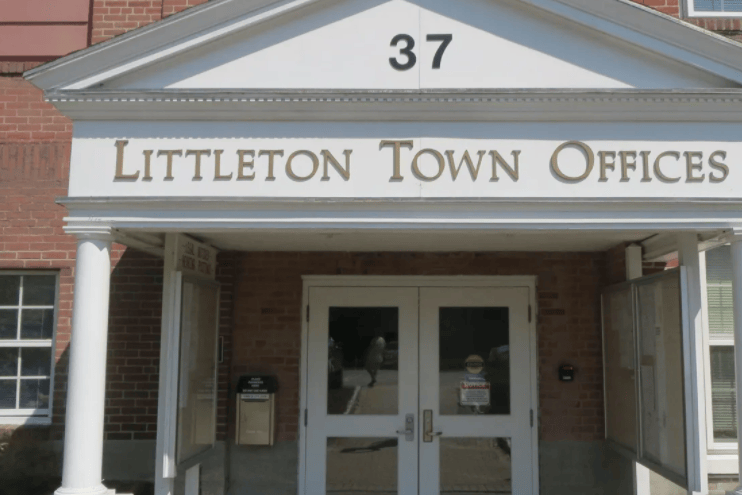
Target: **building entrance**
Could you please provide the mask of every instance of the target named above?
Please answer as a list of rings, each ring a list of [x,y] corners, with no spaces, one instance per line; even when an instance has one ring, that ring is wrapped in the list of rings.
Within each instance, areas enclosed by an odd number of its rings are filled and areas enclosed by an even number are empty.
[[[396,287],[313,287],[309,288],[308,365],[306,403],[305,494],[338,494],[392,493],[400,495],[450,493],[535,494],[533,478],[533,415],[528,287]]]

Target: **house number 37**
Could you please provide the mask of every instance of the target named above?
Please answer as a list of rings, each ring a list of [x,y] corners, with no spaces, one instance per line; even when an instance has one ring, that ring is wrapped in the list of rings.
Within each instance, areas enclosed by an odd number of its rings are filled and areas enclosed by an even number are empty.
[[[399,48],[399,56],[389,58],[390,65],[395,69],[401,71],[406,71],[416,66],[417,58],[413,50],[415,46],[415,42],[413,37],[407,34],[398,34],[392,38],[390,46]],[[452,34],[430,34],[426,36],[426,41],[440,43],[433,60],[432,69],[440,69],[441,63],[445,50],[451,42],[453,37]]]

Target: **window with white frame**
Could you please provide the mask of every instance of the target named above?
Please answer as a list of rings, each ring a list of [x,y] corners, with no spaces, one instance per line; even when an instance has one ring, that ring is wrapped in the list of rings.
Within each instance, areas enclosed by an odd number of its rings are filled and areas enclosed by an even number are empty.
[[[709,343],[710,393],[712,420],[712,428],[710,442],[710,449],[731,448],[736,447],[737,433],[734,344],[733,337],[734,327],[732,297],[731,259],[729,245],[706,251],[706,276],[708,339]]]
[[[742,15],[742,0],[688,0],[688,13],[692,16],[727,16],[729,17]]]
[[[9,417],[50,416],[53,379],[54,341],[58,292],[58,274],[47,272],[0,272],[0,424]]]

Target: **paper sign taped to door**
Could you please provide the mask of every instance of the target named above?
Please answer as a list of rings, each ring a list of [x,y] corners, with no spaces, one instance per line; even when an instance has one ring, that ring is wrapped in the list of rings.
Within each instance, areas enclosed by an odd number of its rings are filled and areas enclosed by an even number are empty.
[[[462,381],[460,384],[460,406],[486,406],[490,404],[490,391],[491,387],[489,382],[485,381]]]

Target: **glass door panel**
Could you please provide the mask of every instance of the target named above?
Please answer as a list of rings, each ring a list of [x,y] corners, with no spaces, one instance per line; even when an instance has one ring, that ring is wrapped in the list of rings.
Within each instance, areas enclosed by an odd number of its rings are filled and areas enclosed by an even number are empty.
[[[336,495],[382,494],[398,494],[398,441],[397,437],[389,438],[331,438],[327,442],[327,460],[326,493]]]
[[[420,407],[424,419],[422,440],[420,444],[420,493],[487,494],[531,493],[530,359],[530,328],[528,320],[528,288],[484,288],[420,288]]]
[[[509,307],[439,307],[439,328],[440,415],[489,415],[510,414],[509,324]]]
[[[400,310],[396,307],[329,307],[328,372],[328,414],[383,415],[398,414],[399,382],[398,354],[399,334],[398,322]]]
[[[441,437],[440,442],[440,492],[447,494],[507,494],[512,493],[512,482],[510,448],[510,438],[449,438]]]
[[[309,297],[311,312],[308,341],[309,369],[308,380],[307,477],[306,494],[386,494],[417,495],[417,436],[415,432],[418,388],[418,288],[337,288],[310,288]],[[404,432],[407,424],[410,434]]]

